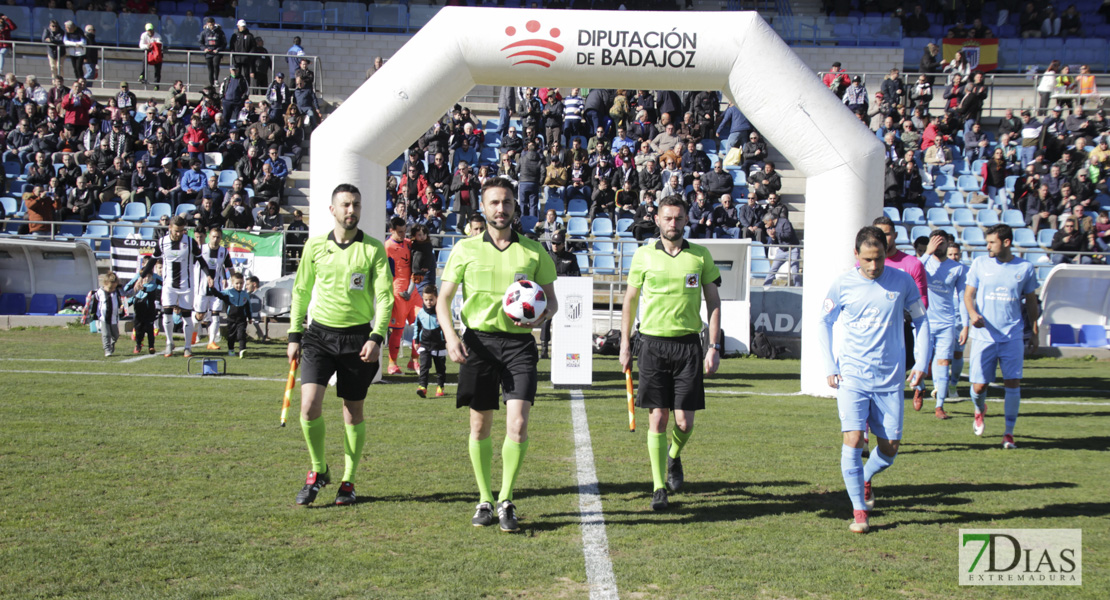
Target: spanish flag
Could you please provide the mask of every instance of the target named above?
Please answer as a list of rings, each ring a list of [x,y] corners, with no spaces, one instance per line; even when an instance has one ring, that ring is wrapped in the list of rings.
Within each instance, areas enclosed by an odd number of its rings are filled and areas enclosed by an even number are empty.
[[[956,52],[962,52],[974,71],[988,72],[998,68],[998,38],[944,38],[942,42],[942,55],[944,61],[952,61]]]

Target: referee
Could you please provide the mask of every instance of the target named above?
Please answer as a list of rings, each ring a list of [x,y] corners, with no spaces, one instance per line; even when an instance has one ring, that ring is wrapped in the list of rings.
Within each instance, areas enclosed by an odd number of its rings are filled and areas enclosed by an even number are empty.
[[[379,368],[380,345],[387,330],[393,303],[392,279],[384,245],[358,228],[362,196],[354,185],[341,184],[333,191],[330,209],[335,219],[334,229],[329,235],[310,238],[304,247],[294,284],[287,355],[290,361],[301,357],[301,423],[312,464],[304,486],[296,497],[296,504],[306,505],[314,501],[320,489],[330,482],[331,476],[325,458],[325,424],[322,414],[322,404],[329,380],[335,374],[337,395],[344,400],[344,443],[345,469],[335,501],[338,505],[352,504],[356,499],[353,482],[365,439],[363,403],[368,388]],[[306,330],[303,323],[311,301],[311,321]]]
[[[692,434],[695,412],[705,407],[703,372],[713,374],[719,367],[720,300],[717,288],[721,282],[720,274],[707,249],[682,239],[687,219],[685,204],[680,196],[672,195],[661,200],[655,219],[662,238],[655,243],[641,246],[633,256],[622,311],[620,362],[623,370],[631,369],[632,363],[630,336],[641,293],[645,299],[639,329],[641,335],[638,406],[649,409],[648,449],[652,468],[653,488],[652,509],[658,511],[668,509],[667,486],[673,493],[683,485],[683,474],[680,453]],[[709,317],[709,349],[702,358],[700,336],[702,327],[700,313],[703,292]],[[671,410],[675,415],[675,428],[671,431],[668,451],[666,431]]]
[[[452,248],[444,271],[436,309],[450,358],[460,365],[457,394],[457,407],[470,407],[469,453],[481,497],[471,523],[478,528],[494,523],[492,487],[492,446],[491,431],[493,411],[499,409],[499,389],[507,408],[506,438],[502,447],[503,479],[497,502],[497,513],[501,531],[519,532],[513,497],[513,487],[528,447],[527,424],[536,393],[538,352],[531,326],[524,326],[509,319],[502,308],[502,298],[508,287],[516,281],[526,279],[540,284],[547,299],[547,310],[540,316],[541,321],[554,315],[559,308],[552,284],[556,278],[555,266],[548,252],[537,242],[516,233],[512,228],[516,204],[512,183],[503,177],[486,180],[481,189],[482,208],[489,228],[483,233],[460,241]],[[459,285],[463,286],[462,322],[466,329],[461,339],[454,330],[451,305]]]

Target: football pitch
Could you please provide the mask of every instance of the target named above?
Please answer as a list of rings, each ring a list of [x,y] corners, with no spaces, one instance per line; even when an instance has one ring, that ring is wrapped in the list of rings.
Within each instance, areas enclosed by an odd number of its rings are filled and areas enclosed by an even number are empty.
[[[284,344],[252,344],[245,359],[227,358],[228,376],[187,376],[183,357],[132,359],[130,339],[121,338],[115,357],[103,358],[98,335],[74,328],[0,331],[0,490],[0,598],[589,598],[885,598],[1110,598],[1110,363],[1079,359],[1027,360],[1016,450],[1002,450],[1002,389],[991,389],[985,435],[973,436],[971,402],[950,403],[948,422],[934,419],[931,399],[919,414],[907,404],[903,447],[894,465],[874,479],[877,502],[869,535],[850,534],[851,506],[841,477],[839,424],[834,400],[797,395],[799,362],[724,359],[720,373],[707,379],[707,405],[683,454],[686,482],[667,513],[651,512],[646,412],[638,412],[636,433],[628,431],[624,384],[614,357],[595,357],[595,385],[580,396],[550,386],[547,361],[540,362],[540,390],[529,427],[532,441],[514,494],[524,532],[516,535],[470,525],[478,495],[467,452],[468,414],[454,407],[454,365],[449,366],[447,398],[417,398],[415,375],[388,378],[391,383],[372,386],[366,403],[367,441],[356,484],[360,502],[348,507],[332,506],[337,480],[308,509],[293,504],[309,467],[295,391],[288,428],[277,427],[285,378]],[[959,529],[1082,529],[1083,586],[959,587]],[[330,389],[325,404],[329,464],[343,468],[340,404]],[[500,487],[503,410],[494,418],[494,488]]]

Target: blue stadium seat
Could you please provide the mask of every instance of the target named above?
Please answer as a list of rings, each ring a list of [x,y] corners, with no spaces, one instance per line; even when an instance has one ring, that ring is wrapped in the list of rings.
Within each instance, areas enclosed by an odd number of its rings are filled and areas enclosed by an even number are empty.
[[[1025,227],[1024,218],[1021,211],[1016,209],[1008,209],[1003,211],[1001,221],[1012,228],[1021,228]]]
[[[588,206],[585,200],[578,199],[570,200],[567,210],[567,215],[574,218],[585,218],[589,211]]]
[[[26,296],[21,293],[2,293],[0,296],[0,315],[23,315],[27,313]]]
[[[1039,247],[1036,237],[1031,229],[1023,227],[1013,229],[1014,236],[1013,245],[1022,248],[1035,248]]]
[[[15,215],[18,211],[19,207],[15,198],[7,197],[0,197],[0,205],[3,209],[3,213],[6,215]]]
[[[633,258],[633,254],[626,254],[621,257],[620,261],[621,263],[621,270],[622,274],[627,275],[629,272],[632,262]]]
[[[325,7],[324,12],[324,22],[326,26],[331,26],[352,27],[361,29],[366,27],[368,18],[366,5],[356,2],[328,2]]]
[[[616,266],[614,256],[611,254],[594,254],[594,273],[601,275],[610,275],[615,274]]]
[[[219,173],[217,184],[219,188],[225,190],[229,190],[238,176],[235,170],[224,170]]]
[[[521,225],[522,229],[526,232],[531,232],[536,226],[538,222],[538,217],[530,215],[526,216],[521,216]]]
[[[448,214],[445,221],[445,232],[452,232],[457,231],[457,228],[459,216],[458,213],[453,212]]]
[[[147,221],[156,222],[163,216],[173,216],[173,211],[171,205],[167,203],[154,203],[151,207],[150,212],[147,218]]]
[[[929,208],[926,219],[929,225],[935,226],[950,225],[951,221],[946,210],[938,207]]]
[[[962,193],[954,190],[946,193],[944,199],[944,205],[950,208],[966,208],[968,205]]]
[[[907,226],[926,225],[925,215],[921,209],[917,207],[906,207],[903,212],[901,222]]]
[[[587,273],[590,267],[588,254],[584,252],[575,253],[576,259],[578,263],[580,271],[583,273]]]
[[[121,218],[123,221],[134,222],[139,222],[144,221],[147,217],[147,212],[146,205],[141,202],[130,202],[125,207]]]
[[[76,237],[83,235],[84,231],[83,223],[79,221],[68,221],[59,226],[59,234],[63,236]]]
[[[950,225],[948,226],[943,226],[936,228],[943,231],[948,233],[955,239],[959,239],[958,233],[955,227]]]
[[[978,193],[981,189],[978,179],[973,175],[960,175],[957,180],[957,189],[965,194]]]
[[[588,220],[583,216],[574,216],[569,219],[567,230],[567,235],[574,237],[585,237],[589,235],[590,231]]]
[[[976,218],[980,227],[987,228],[999,224],[1000,222],[997,212],[992,209],[982,209],[977,213]]]
[[[603,241],[594,241],[590,243],[591,251],[594,254],[612,254],[614,251],[614,244],[610,241],[605,240]]]
[[[56,314],[58,309],[57,298],[54,294],[43,293],[34,294],[31,298],[28,314],[34,316],[52,316]]]
[[[910,244],[911,242],[909,238],[909,235],[905,227],[901,225],[895,225],[896,239],[896,244]]]
[[[977,227],[978,224],[970,209],[964,208],[958,208],[953,211],[951,218],[953,224],[962,227]]]
[[[1103,348],[1110,347],[1110,342],[1108,342],[1106,329],[1104,326],[1096,324],[1085,324],[1080,327],[1078,341],[1080,346],[1085,347],[1098,347]]]
[[[446,248],[438,250],[437,255],[437,266],[441,268],[446,266],[448,257],[450,252],[450,248]]]
[[[1016,183],[1018,176],[1014,175],[1010,175],[1005,178],[1005,189],[1010,192],[1014,192]]]
[[[626,218],[618,219],[616,227],[616,235],[619,237],[625,238],[634,237],[631,228],[634,223],[634,219]]]
[[[1075,332],[1071,325],[1066,324],[1052,323],[1049,330],[1049,345],[1055,347],[1076,347],[1080,345],[1077,342]]]
[[[941,173],[936,179],[934,185],[934,189],[941,191],[952,191],[957,190],[956,180],[951,175]]]
[[[108,201],[102,203],[98,212],[98,218],[107,221],[114,221],[119,219],[122,213],[121,212],[120,204],[118,202]]]
[[[909,235],[909,243],[913,243],[918,237],[929,237],[932,231],[930,227],[926,225],[918,225],[911,228]]]
[[[883,210],[884,215],[896,224],[901,223],[901,216],[898,212],[896,208],[892,207],[884,207]]]
[[[136,230],[134,226],[128,225],[116,225],[112,227],[112,238],[125,239],[129,236],[135,234]]]
[[[1045,248],[1050,248],[1053,237],[1058,230],[1050,228],[1045,228],[1038,231],[1037,240],[1039,245]]]
[[[566,207],[562,198],[553,195],[548,197],[543,210],[555,210],[557,215],[563,215],[566,211]]]
[[[189,203],[182,203],[176,208],[175,215],[191,214],[195,213],[197,209],[195,204]]]
[[[593,220],[591,226],[591,234],[596,237],[612,237],[614,232],[613,222],[607,218],[598,217]]]
[[[986,246],[986,241],[983,232],[983,230],[978,227],[969,227],[964,229],[962,237],[963,243],[969,246],[978,247]]]
[[[23,171],[22,165],[18,162],[9,161],[4,163],[4,171],[7,178],[12,179],[16,178],[22,175]]]
[[[139,232],[141,239],[147,240],[151,240],[155,239],[156,231],[154,227],[140,227]]]
[[[753,259],[761,259],[766,258],[766,247],[762,244],[758,242],[753,241],[750,247],[750,254]]]

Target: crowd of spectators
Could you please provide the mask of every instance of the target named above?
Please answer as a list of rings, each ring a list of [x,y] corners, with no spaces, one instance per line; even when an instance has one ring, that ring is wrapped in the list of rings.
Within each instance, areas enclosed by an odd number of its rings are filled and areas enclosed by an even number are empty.
[[[314,75],[303,62],[292,88],[286,85],[284,73],[276,73],[262,102],[251,102],[242,63],[232,64],[226,77],[196,94],[188,94],[182,81],[175,81],[164,104],[157,95],[141,101],[125,80],[115,94],[103,101],[93,96],[82,76],[68,85],[62,74],[54,76],[51,88],[41,85],[33,74],[19,82],[10,72],[0,86],[0,138],[9,192],[21,195],[27,207],[30,232],[49,231],[49,225],[34,222],[61,220],[91,221],[105,202],[141,203],[149,210],[154,203],[167,203],[173,211],[185,203],[197,206],[197,212],[187,215],[204,227],[215,223],[233,228],[281,229],[279,210],[291,169],[298,169],[308,147],[311,130],[324,118],[314,91],[304,83]],[[220,182],[220,173],[235,173],[234,183]]]

